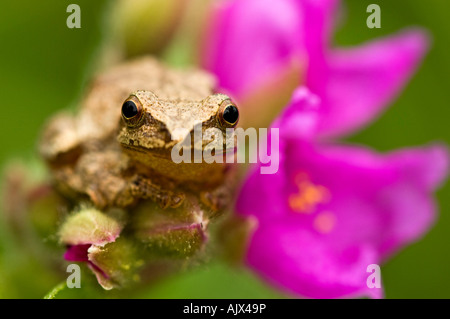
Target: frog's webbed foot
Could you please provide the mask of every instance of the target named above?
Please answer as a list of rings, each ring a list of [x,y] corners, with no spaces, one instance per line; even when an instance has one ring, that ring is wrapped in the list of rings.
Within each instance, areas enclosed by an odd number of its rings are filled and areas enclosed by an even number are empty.
[[[130,195],[135,198],[150,199],[158,203],[163,209],[168,208],[175,208],[180,206],[183,202],[185,198],[185,194],[181,192],[175,192],[164,188],[145,177],[140,175],[135,175],[130,182]]]

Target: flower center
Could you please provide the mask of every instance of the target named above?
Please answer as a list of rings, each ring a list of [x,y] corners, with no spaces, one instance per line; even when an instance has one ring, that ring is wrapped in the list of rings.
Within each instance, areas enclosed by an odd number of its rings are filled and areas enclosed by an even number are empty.
[[[297,192],[289,196],[289,207],[295,212],[305,214],[310,214],[317,211],[317,205],[328,202],[331,196],[329,191],[326,187],[312,183],[309,177],[306,173],[301,172],[295,175],[294,182],[298,190]],[[314,229],[320,233],[325,234],[330,233],[335,228],[336,222],[336,217],[334,213],[330,211],[318,211],[313,218],[312,225]]]
[[[295,193],[289,196],[289,207],[294,211],[300,213],[304,213],[308,214],[314,211],[318,204],[328,202],[330,198],[330,194],[327,188],[321,185],[317,185],[311,182],[307,174],[303,173],[298,173],[295,177],[295,183],[297,187],[298,191]]]

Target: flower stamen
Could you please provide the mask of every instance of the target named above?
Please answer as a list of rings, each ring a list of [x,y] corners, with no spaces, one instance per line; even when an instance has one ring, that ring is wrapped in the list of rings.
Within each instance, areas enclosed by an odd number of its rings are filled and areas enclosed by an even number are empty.
[[[328,189],[321,185],[317,185],[311,182],[307,174],[303,173],[298,173],[295,177],[295,183],[298,189],[297,193],[290,195],[289,200],[289,207],[296,212],[309,214],[315,210],[318,204],[328,202],[330,197]]]

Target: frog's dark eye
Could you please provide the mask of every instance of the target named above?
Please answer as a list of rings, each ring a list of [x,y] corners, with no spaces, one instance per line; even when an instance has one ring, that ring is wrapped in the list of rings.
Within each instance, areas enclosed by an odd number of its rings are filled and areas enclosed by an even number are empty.
[[[132,96],[129,98],[123,103],[122,108],[122,116],[127,125],[131,126],[135,126],[139,124],[141,118],[143,113],[143,109],[141,104],[139,100],[134,96]]]
[[[239,111],[236,105],[229,100],[225,100],[221,105],[219,113],[219,120],[222,126],[227,127],[234,127],[237,125],[239,118]]]
[[[122,113],[124,117],[128,119],[138,115],[138,109],[136,105],[133,101],[127,101],[123,104],[122,109]]]

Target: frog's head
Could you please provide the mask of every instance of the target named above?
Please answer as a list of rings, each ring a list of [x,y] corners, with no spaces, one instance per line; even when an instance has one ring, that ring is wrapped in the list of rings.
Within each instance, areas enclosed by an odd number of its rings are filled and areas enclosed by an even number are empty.
[[[122,125],[119,133],[118,140],[127,153],[139,161],[147,163],[149,157],[170,158],[172,149],[176,145],[191,145],[191,150],[201,151],[206,154],[205,150],[221,150],[229,152],[234,146],[234,138],[226,138],[227,128],[234,128],[237,124],[239,116],[238,109],[228,96],[221,94],[213,94],[200,101],[182,100],[166,100],[158,98],[155,94],[149,91],[136,91],[125,100],[122,106]],[[195,141],[193,131],[201,129],[203,137],[201,141]],[[222,134],[221,138],[216,138],[217,134]],[[210,135],[212,131],[216,135]]]

